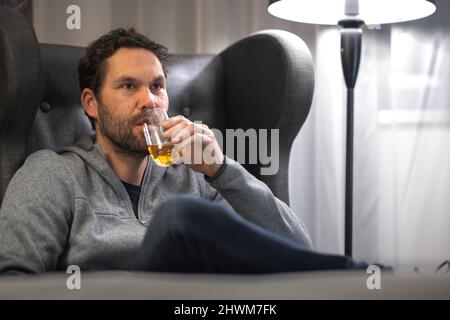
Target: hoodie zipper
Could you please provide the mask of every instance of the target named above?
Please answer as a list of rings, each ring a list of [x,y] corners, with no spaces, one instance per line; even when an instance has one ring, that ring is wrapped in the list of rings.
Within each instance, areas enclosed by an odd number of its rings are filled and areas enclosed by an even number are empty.
[[[145,171],[143,180],[141,184],[141,188],[139,196],[138,204],[137,209],[137,220],[138,220],[140,224],[145,225],[145,221],[142,219],[141,214],[144,195],[147,184],[148,177],[150,174],[152,164],[149,162],[153,161],[149,158],[148,159],[148,163]]]

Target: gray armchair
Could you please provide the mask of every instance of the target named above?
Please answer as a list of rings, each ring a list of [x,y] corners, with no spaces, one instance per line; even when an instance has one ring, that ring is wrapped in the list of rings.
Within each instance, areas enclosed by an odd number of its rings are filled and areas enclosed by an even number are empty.
[[[168,85],[171,115],[182,114],[192,120],[199,120],[211,127],[223,130],[228,129],[279,129],[279,172],[274,175],[260,175],[261,163],[243,165],[253,174],[268,185],[276,196],[289,204],[288,183],[288,168],[291,146],[310,110],[314,84],[312,61],[308,48],[300,38],[288,32],[271,30],[253,34],[232,45],[218,55],[174,55],[168,69]],[[11,178],[30,153],[45,148],[57,151],[64,146],[73,144],[81,135],[91,132],[90,125],[81,107],[77,73],[78,62],[85,48],[38,43],[33,28],[20,12],[0,6],[0,203]],[[229,154],[232,150],[224,150]]]

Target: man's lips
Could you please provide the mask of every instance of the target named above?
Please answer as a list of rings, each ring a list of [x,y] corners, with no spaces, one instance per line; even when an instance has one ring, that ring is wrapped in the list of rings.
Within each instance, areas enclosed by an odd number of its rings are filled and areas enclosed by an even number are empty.
[[[144,123],[150,123],[152,119],[151,117],[146,117],[142,118],[138,123],[137,121],[136,126],[143,126]]]

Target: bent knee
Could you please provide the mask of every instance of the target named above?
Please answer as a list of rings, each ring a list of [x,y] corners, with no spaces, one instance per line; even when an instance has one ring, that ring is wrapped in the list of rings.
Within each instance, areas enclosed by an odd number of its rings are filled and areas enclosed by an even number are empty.
[[[182,195],[174,198],[162,204],[156,211],[154,219],[154,222],[158,221],[164,224],[166,227],[173,224],[179,227],[181,225],[187,225],[193,223],[198,224],[212,219],[216,219],[220,216],[227,216],[232,215],[232,212],[221,205],[204,199],[195,198],[191,196]]]

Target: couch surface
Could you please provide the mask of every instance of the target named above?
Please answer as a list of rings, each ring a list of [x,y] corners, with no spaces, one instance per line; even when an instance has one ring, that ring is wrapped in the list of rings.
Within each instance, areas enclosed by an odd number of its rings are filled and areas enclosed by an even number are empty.
[[[412,272],[382,272],[380,282],[381,288],[369,290],[366,285],[370,275],[363,271],[300,272],[294,273],[259,275],[178,274],[164,273],[145,273],[109,271],[106,272],[81,273],[81,290],[68,290],[66,283],[71,274],[62,273],[33,276],[14,276],[0,278],[0,299],[135,299],[190,300],[273,300],[328,299],[450,299],[450,275],[416,274]]]

